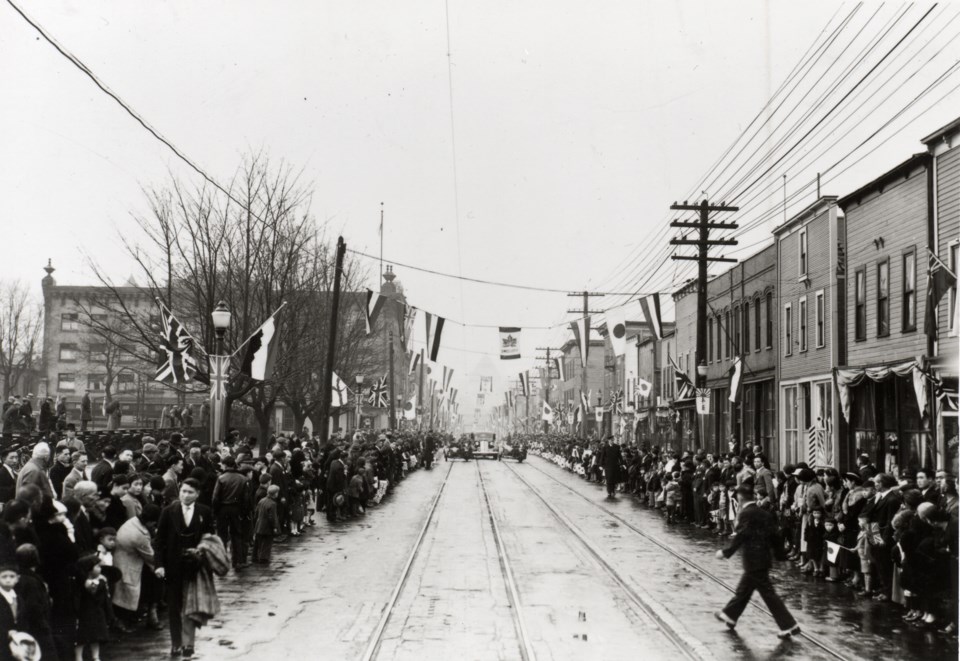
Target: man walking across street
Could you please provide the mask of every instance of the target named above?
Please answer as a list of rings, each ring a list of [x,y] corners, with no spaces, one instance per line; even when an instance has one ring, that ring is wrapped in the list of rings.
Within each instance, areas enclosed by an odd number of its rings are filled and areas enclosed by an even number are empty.
[[[754,591],[758,591],[767,607],[772,613],[779,629],[778,637],[785,638],[800,633],[800,627],[775,591],[769,577],[769,571],[772,565],[771,554],[782,555],[782,546],[775,523],[775,516],[758,506],[755,500],[752,486],[745,484],[737,488],[736,493],[740,506],[734,538],[726,549],[717,551],[717,559],[726,559],[732,556],[738,549],[742,550],[744,572],[739,582],[734,596],[722,610],[715,613],[716,618],[725,623],[731,630],[735,627],[739,618],[748,604]]]
[[[620,446],[614,440],[612,435],[607,438],[606,444],[601,450],[599,460],[603,468],[608,498],[614,498],[617,485],[620,479],[620,469],[622,461],[622,455]]]

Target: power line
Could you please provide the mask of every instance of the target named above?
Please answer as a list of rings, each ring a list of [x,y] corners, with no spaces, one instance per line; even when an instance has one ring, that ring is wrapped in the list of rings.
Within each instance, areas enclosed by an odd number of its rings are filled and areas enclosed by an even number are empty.
[[[69,51],[32,19],[12,0],[7,0],[8,4],[52,46],[78,69],[93,81],[95,85],[116,102],[126,112],[156,139],[163,144],[187,165],[213,186],[235,203],[246,209],[247,207],[175,146],[175,145],[151,125],[116,93],[112,90],[78,58]],[[251,211],[249,212],[261,222],[266,222]]]
[[[809,130],[791,147],[773,163],[751,183],[733,197],[731,203],[734,202],[768,174],[790,153],[795,149],[828,117],[877,69],[931,13],[937,7],[933,4],[920,18],[882,57],[878,62],[874,64],[846,94]]]
[[[488,280],[453,274],[399,262],[385,257],[385,261],[393,265],[438,276],[480,284],[547,293],[559,293],[566,294],[575,288],[559,289],[518,284],[499,281]],[[353,249],[347,247],[347,252],[372,259],[379,259],[379,257]],[[608,295],[632,296],[634,294],[627,292],[599,292]]]

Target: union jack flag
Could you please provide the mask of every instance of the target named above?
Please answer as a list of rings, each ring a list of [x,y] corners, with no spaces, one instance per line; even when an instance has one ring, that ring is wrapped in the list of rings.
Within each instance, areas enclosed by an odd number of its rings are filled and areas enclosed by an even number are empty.
[[[617,391],[613,397],[611,404],[611,409],[615,411],[617,414],[622,415],[623,413],[623,392],[622,388]]]
[[[230,356],[209,356],[210,399],[221,400],[226,399],[227,393],[227,386],[229,375],[229,368]]]
[[[201,383],[209,383],[209,377],[199,369],[199,364],[194,354],[197,349],[195,340],[184,328],[172,313],[161,304],[160,309],[163,328],[163,333],[160,344],[162,357],[161,362],[156,371],[155,380],[160,382],[185,383],[195,380]]]
[[[372,385],[369,392],[368,403],[376,407],[383,408],[387,407],[389,403],[388,398],[388,390],[386,382],[386,376],[383,376]]]

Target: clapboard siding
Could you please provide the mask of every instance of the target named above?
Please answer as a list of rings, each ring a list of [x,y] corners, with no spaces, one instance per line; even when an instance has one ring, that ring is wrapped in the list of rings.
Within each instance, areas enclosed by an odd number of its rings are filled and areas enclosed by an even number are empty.
[[[960,238],[960,144],[947,151],[937,158],[937,197],[938,219],[938,256],[946,263],[949,259],[949,246]],[[956,366],[958,359],[958,343],[955,336],[940,342],[939,352],[948,364]],[[939,328],[943,337],[947,337],[949,306],[943,301],[939,307]]]
[[[950,244],[960,239],[960,145],[946,152],[938,158],[937,165],[938,242],[939,248],[938,256],[946,262],[949,255],[948,248]],[[940,328],[945,328],[947,321],[947,306],[941,306]]]
[[[834,280],[834,266],[831,262],[830,252],[831,240],[830,224],[835,216],[835,207],[829,207],[816,216],[779,237],[780,253],[779,257],[780,271],[778,286],[780,292],[778,314],[780,377],[784,380],[829,372],[832,367],[831,352],[832,337],[830,288]],[[816,292],[824,291],[824,312],[825,316],[824,345],[818,348],[816,344]],[[807,351],[799,352],[799,300],[805,296],[807,300]],[[799,272],[799,235],[801,229],[806,229],[808,252],[808,279],[801,282]],[[791,355],[785,355],[786,330],[783,326],[785,305],[789,302],[792,306],[794,347]]]
[[[852,365],[866,365],[910,358],[926,352],[926,338],[923,332],[923,312],[925,308],[926,251],[928,243],[928,175],[926,166],[921,165],[912,169],[906,178],[899,177],[882,188],[868,193],[857,203],[848,204],[846,211],[848,255],[850,276],[847,300],[849,313],[847,321],[847,362]],[[904,285],[903,255],[910,249],[916,250],[915,288],[916,302],[915,329],[911,331],[904,327],[902,311],[902,297]],[[878,338],[877,329],[878,265],[885,259],[889,261],[889,335]],[[855,340],[855,273],[862,268],[866,268],[866,340]]]

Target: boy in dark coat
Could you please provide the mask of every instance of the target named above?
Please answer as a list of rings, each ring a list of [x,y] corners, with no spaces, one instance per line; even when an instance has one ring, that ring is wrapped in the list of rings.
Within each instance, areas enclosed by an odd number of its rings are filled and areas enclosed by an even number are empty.
[[[254,528],[255,539],[254,544],[254,560],[260,564],[269,564],[271,555],[273,539],[280,531],[280,524],[277,501],[280,493],[279,486],[271,484],[267,490],[267,495],[257,503]]]

